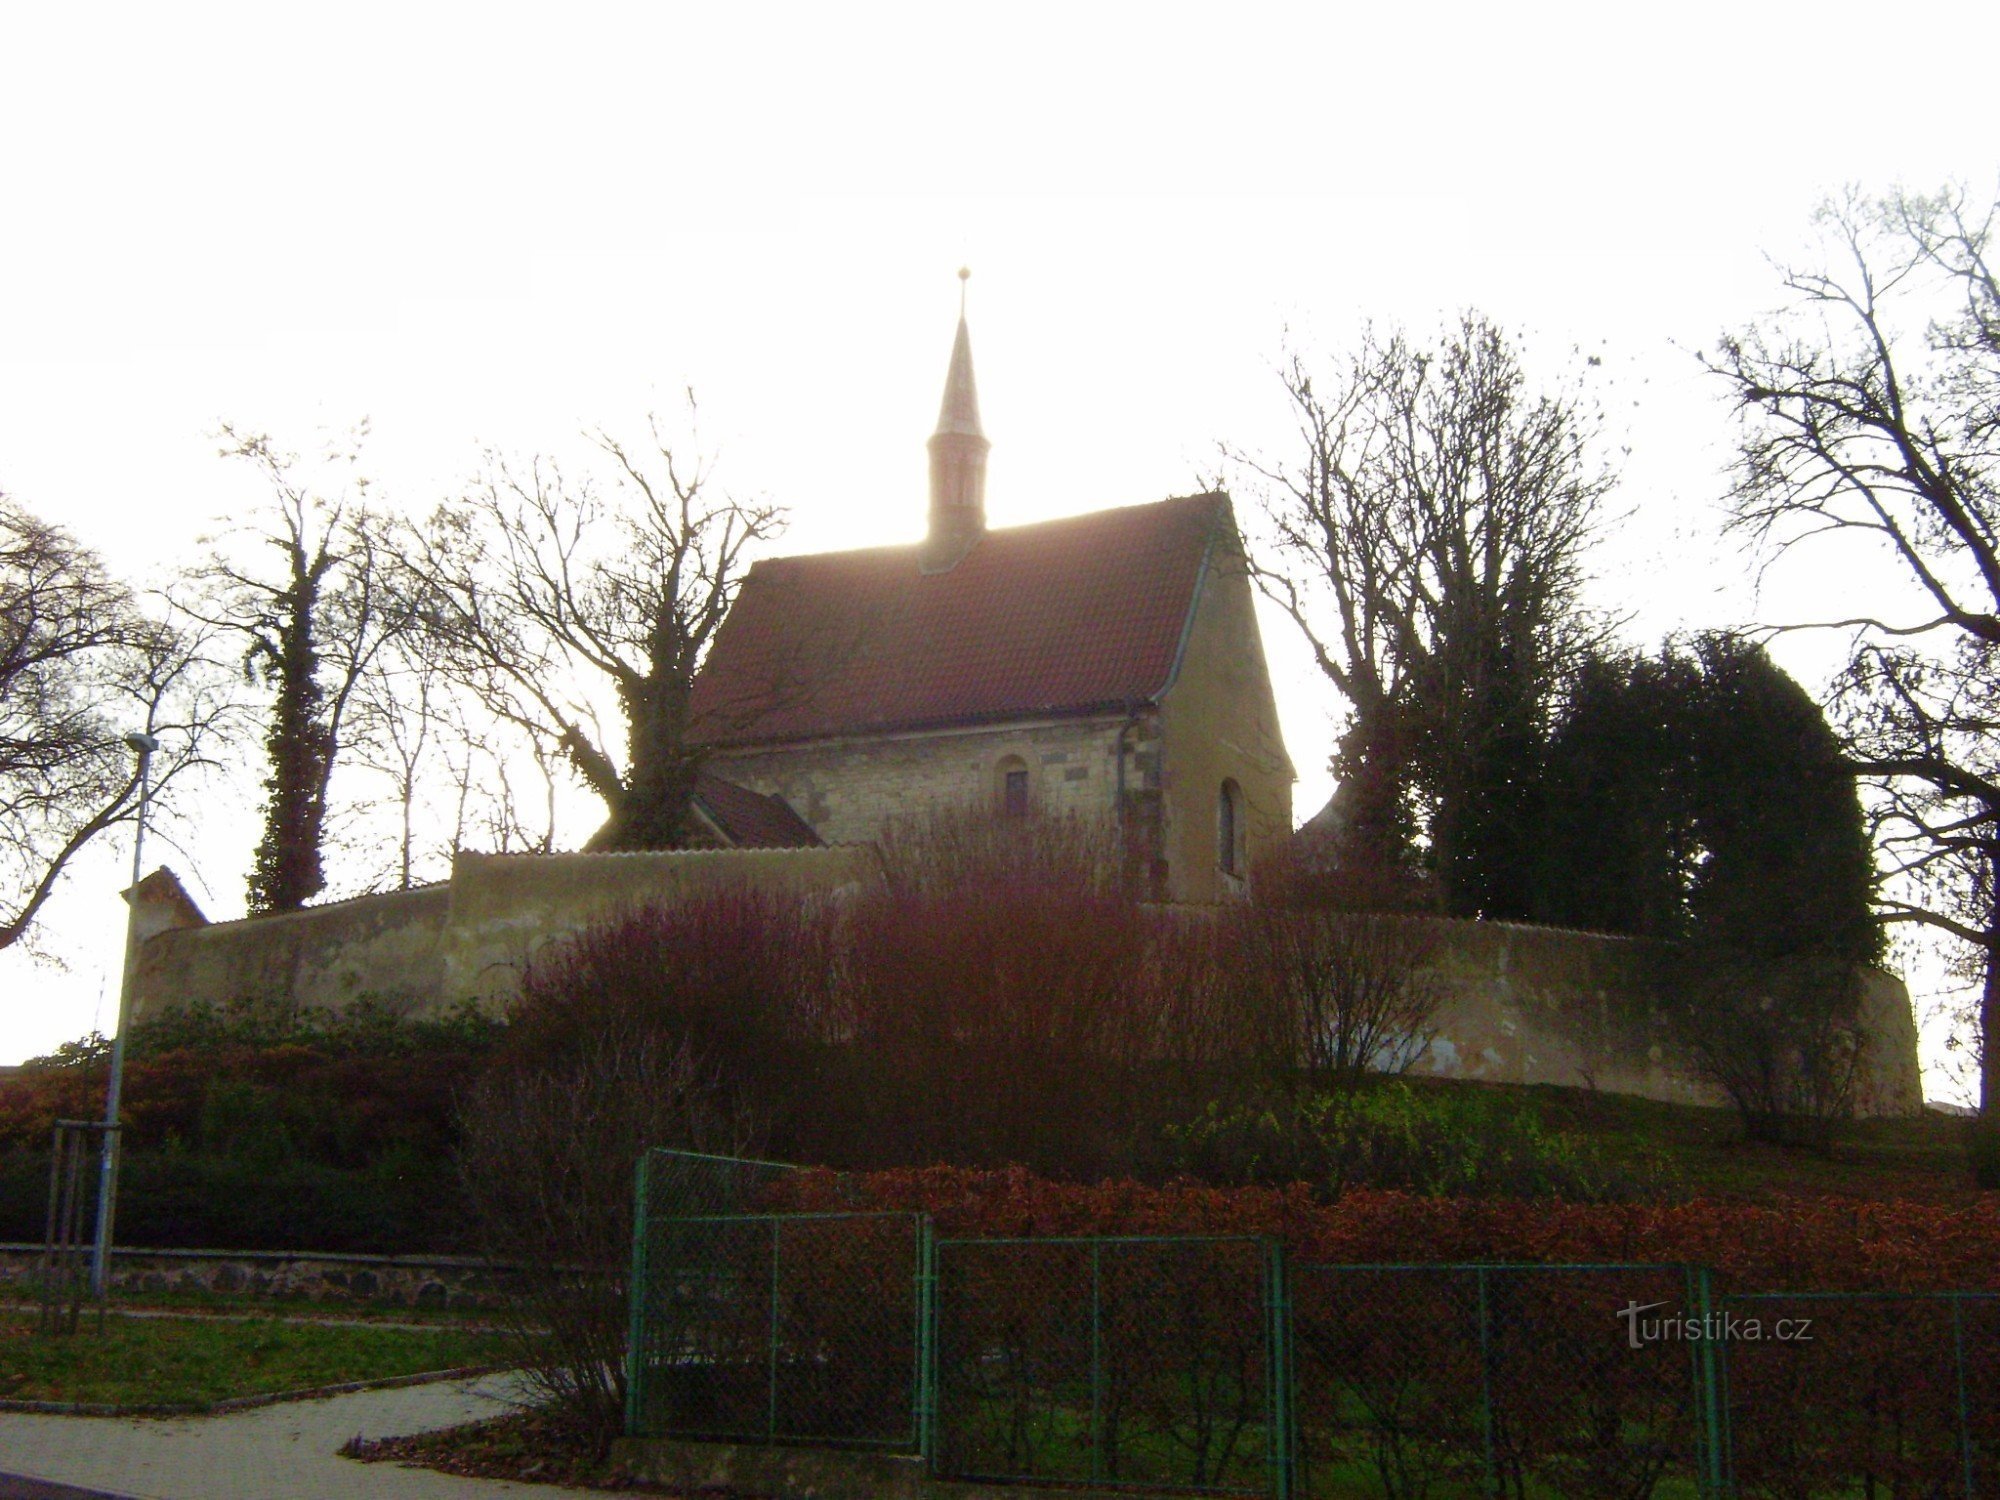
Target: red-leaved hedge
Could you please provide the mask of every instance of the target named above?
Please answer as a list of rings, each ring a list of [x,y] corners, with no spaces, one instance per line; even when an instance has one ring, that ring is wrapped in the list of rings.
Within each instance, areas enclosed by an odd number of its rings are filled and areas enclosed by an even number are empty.
[[[2000,1289],[2000,1194],[1960,1208],[1918,1202],[1801,1198],[1756,1205],[1705,1200],[1666,1204],[1572,1204],[1539,1200],[1425,1198],[1396,1192],[1353,1190],[1331,1202],[1317,1201],[1305,1183],[1287,1189],[1211,1187],[1185,1180],[1154,1187],[1127,1180],[1085,1185],[1050,1181],[1018,1168],[995,1171],[936,1167],[845,1176],[813,1171],[785,1181],[774,1205],[791,1211],[858,1207],[930,1213],[941,1234],[964,1237],[1123,1234],[1254,1234],[1278,1237],[1300,1259],[1341,1263],[1513,1261],[1690,1263],[1712,1267],[1728,1291]]]

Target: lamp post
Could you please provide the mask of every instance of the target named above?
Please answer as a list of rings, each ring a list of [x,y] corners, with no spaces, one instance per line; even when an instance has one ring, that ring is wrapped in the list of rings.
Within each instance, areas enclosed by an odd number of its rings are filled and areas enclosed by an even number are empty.
[[[123,1066],[129,1011],[137,954],[138,886],[141,876],[141,864],[150,789],[150,761],[160,742],[150,734],[137,732],[125,735],[125,743],[138,756],[138,798],[132,866],[132,893],[128,900],[128,918],[116,1029],[114,1033],[101,1154],[101,1166],[91,1276],[91,1292],[100,1299],[107,1294],[121,1137],[120,1120]]]

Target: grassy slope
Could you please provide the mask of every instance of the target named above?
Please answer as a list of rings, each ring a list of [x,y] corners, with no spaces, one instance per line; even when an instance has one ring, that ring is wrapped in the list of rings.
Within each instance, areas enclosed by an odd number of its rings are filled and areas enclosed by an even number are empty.
[[[203,1404],[232,1397],[287,1391],[496,1362],[505,1357],[501,1339],[447,1328],[418,1330],[252,1320],[110,1316],[101,1337],[87,1314],[84,1330],[72,1338],[45,1338],[35,1333],[32,1314],[0,1316],[0,1398],[126,1404]]]
[[[1954,1199],[1973,1193],[1963,1147],[1964,1120],[1929,1113],[1912,1119],[1877,1119],[1852,1122],[1830,1155],[1745,1143],[1733,1111],[1663,1103],[1569,1087],[1500,1085],[1412,1079],[1416,1087],[1485,1090],[1535,1111],[1548,1128],[1575,1131],[1592,1139],[1615,1159],[1638,1162],[1650,1151],[1664,1156],[1692,1192],[1707,1196],[1760,1199],[1789,1194],[1828,1194],[1872,1198]]]

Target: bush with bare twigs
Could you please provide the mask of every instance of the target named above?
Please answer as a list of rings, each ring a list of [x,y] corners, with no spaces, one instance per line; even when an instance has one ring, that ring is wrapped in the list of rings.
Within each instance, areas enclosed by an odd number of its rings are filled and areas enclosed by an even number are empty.
[[[544,1402],[606,1441],[621,1429],[625,1390],[626,1293],[631,1252],[635,1165],[648,1147],[668,1145],[714,1152],[741,1151],[753,1136],[746,1116],[718,1102],[716,1077],[686,1038],[674,1045],[655,1037],[624,1035],[579,1043],[541,1067],[518,1063],[491,1071],[470,1091],[461,1109],[460,1175],[485,1255],[511,1268],[504,1307],[529,1387]]]

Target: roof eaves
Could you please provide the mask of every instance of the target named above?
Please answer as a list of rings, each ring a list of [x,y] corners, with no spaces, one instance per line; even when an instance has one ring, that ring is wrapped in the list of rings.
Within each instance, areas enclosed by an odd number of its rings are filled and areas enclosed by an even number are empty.
[[[1129,698],[1110,698],[1073,705],[1014,708],[915,719],[879,721],[839,726],[833,729],[756,739],[711,741],[705,747],[716,751],[749,752],[837,740],[957,728],[979,728],[1013,722],[1079,718],[1130,711],[1136,705],[1156,705],[1158,694]]]

